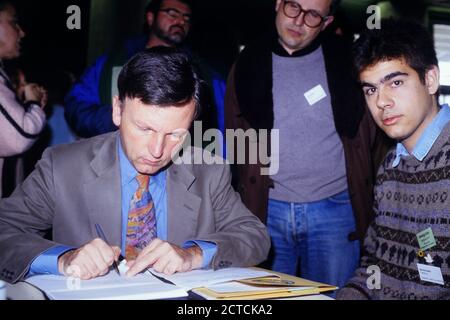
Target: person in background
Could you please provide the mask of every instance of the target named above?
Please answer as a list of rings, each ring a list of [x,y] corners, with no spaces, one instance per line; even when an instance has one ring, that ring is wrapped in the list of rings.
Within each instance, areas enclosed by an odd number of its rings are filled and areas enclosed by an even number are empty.
[[[156,46],[163,46],[174,47],[182,46],[191,28],[192,17],[191,0],[151,0],[146,9],[145,16],[149,33],[141,37],[131,39],[125,42],[124,46],[115,50],[111,53],[100,56],[84,73],[71,89],[65,99],[65,116],[69,125],[78,136],[85,138],[117,130],[116,126],[112,120],[112,97],[117,94],[117,77],[122,67],[126,61],[139,51]]]
[[[45,114],[43,110],[46,103],[46,90],[42,87],[33,83],[26,84],[23,80],[20,88],[17,88],[21,98],[17,95],[14,87],[4,69],[2,61],[17,58],[20,54],[20,43],[25,34],[19,25],[17,20],[15,8],[11,1],[0,0],[0,126],[1,130],[0,135],[0,198],[4,189],[10,189],[14,182],[16,170],[14,157],[21,154],[30,148],[39,136],[45,125]]]
[[[111,119],[112,108],[111,104],[113,96],[117,94],[116,80],[122,66],[129,58],[139,51],[157,46],[180,47],[196,59],[203,77],[207,81],[209,89],[205,92],[205,96],[202,113],[197,120],[202,121],[204,130],[220,127],[223,122],[223,98],[225,91],[225,79],[197,55],[193,51],[185,42],[193,27],[195,0],[151,0],[145,11],[146,28],[147,34],[127,40],[122,47],[115,49],[112,53],[100,56],[91,67],[89,67],[71,89],[65,99],[65,116],[68,123],[78,137],[85,138],[117,130],[117,128]]]

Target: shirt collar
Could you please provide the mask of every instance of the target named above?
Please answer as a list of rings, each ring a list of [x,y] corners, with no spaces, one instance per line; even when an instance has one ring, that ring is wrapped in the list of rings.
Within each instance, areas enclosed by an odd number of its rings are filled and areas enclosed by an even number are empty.
[[[427,155],[436,141],[439,136],[446,125],[450,120],[450,108],[447,104],[442,106],[440,110],[429,126],[427,127],[415,146],[411,154],[407,150],[402,143],[397,143],[396,150],[396,156],[393,162],[392,166],[395,167],[399,165],[402,156],[406,156],[413,155],[417,160],[422,161]]]
[[[119,135],[117,135],[118,143],[118,148],[121,177],[122,185],[128,184],[132,182],[138,174],[137,170],[133,166],[126,155],[123,149],[121,140]],[[155,183],[162,187],[166,186],[165,185],[166,169],[164,169],[156,174],[151,176],[150,183],[151,184]]]

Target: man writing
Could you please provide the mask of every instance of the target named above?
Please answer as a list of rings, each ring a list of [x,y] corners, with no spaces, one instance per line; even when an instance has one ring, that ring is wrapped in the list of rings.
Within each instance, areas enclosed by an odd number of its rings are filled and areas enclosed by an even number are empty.
[[[223,165],[172,164],[172,156],[183,144],[188,130],[199,111],[200,81],[189,57],[176,49],[157,47],[138,54],[125,65],[118,79],[119,96],[113,100],[113,121],[119,127],[119,131],[47,150],[33,173],[11,196],[0,203],[0,278],[10,282],[21,280],[29,273],[65,273],[69,266],[81,279],[90,279],[105,274],[121,252],[129,262],[128,276],[132,276],[151,266],[157,271],[169,274],[200,268],[221,268],[233,266],[251,266],[265,260],[270,244],[264,225],[247,210],[231,187],[229,168]],[[96,237],[95,224],[102,225],[111,246]],[[41,236],[52,227],[52,242]]]

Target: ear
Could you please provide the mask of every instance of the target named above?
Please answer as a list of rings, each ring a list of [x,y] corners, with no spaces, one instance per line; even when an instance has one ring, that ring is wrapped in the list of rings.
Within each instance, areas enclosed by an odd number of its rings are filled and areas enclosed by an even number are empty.
[[[439,82],[440,72],[438,66],[435,65],[427,71],[425,75],[425,83],[428,89],[429,94],[432,95],[436,94],[439,88]]]
[[[334,16],[328,16],[322,26],[321,31],[324,31],[334,20]]]
[[[275,11],[278,12],[281,7],[282,3],[283,0],[277,0],[276,2]]]
[[[149,12],[146,13],[146,21],[149,28],[151,28],[153,24],[154,20],[154,13],[149,11]]]
[[[122,107],[122,103],[117,95],[113,97],[112,110],[112,119],[114,124],[118,127],[120,126],[121,122]]]

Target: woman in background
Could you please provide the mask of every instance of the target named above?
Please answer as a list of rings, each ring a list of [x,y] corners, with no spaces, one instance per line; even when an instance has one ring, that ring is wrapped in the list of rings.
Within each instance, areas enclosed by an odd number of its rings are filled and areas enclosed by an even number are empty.
[[[38,137],[45,124],[45,114],[42,110],[46,100],[46,93],[44,89],[36,84],[25,84],[23,88],[23,102],[18,98],[9,78],[6,74],[3,67],[3,60],[17,58],[20,54],[20,41],[25,35],[17,21],[15,8],[9,0],[0,0],[0,182],[0,198],[2,195],[3,186],[8,183],[4,178],[3,170],[6,169],[5,162],[12,157],[20,154],[28,150]]]

